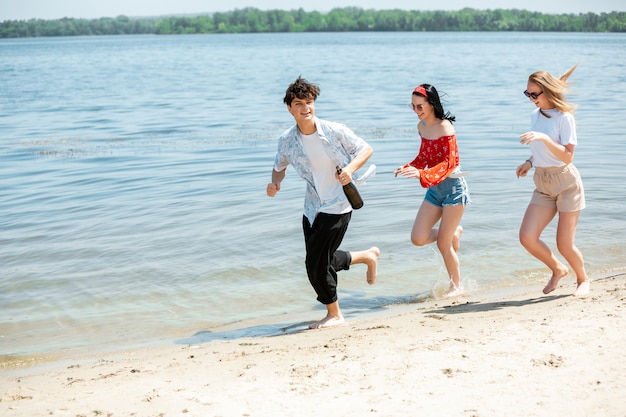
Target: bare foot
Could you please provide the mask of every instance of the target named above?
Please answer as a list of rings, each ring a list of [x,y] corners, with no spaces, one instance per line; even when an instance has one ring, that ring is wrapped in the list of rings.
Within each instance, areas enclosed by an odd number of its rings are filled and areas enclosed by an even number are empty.
[[[463,228],[462,226],[458,226],[453,236],[452,245],[454,251],[457,253],[460,247],[460,239],[464,229]]]
[[[342,315],[336,316],[327,315],[324,319],[310,325],[308,329],[317,329],[336,326],[340,325],[345,323],[345,319]]]
[[[369,285],[375,284],[377,277],[377,264],[380,254],[380,249],[376,247],[372,247],[366,251],[367,255],[366,256],[365,262],[368,268],[366,276],[367,276],[367,281]]]
[[[459,296],[463,294],[464,293],[463,289],[459,284],[458,286],[451,282],[449,290],[445,293],[443,295],[444,298],[451,298]]]
[[[573,294],[573,296],[578,297],[585,296],[589,294],[590,290],[590,282],[588,281],[583,281],[577,285],[576,291]]]
[[[554,272],[550,280],[543,290],[543,294],[548,294],[556,289],[560,280],[567,275],[569,271],[565,266],[561,265],[558,270]]]

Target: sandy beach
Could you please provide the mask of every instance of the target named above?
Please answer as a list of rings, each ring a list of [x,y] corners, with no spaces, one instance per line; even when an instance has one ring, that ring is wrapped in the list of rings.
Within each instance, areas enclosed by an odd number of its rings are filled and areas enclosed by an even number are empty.
[[[572,298],[573,286],[570,276],[550,296],[541,295],[541,286],[503,299],[469,296],[408,306],[389,314],[349,321],[346,325],[328,329],[302,331],[275,337],[249,338],[187,346],[180,345],[77,358],[75,362],[0,371],[0,416],[19,416],[418,416],[626,416],[626,403],[622,398],[626,381],[626,274],[621,273],[593,280],[589,297]]]

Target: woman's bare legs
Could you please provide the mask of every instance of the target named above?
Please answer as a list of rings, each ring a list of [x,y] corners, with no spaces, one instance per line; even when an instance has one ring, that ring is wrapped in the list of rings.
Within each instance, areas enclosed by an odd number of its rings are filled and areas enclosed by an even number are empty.
[[[461,277],[460,270],[460,265],[456,251],[459,245],[460,236],[462,229],[459,224],[466,208],[462,205],[456,205],[452,206],[444,206],[443,213],[440,223],[437,238],[437,246],[442,255],[447,270],[451,280],[450,290],[445,296],[452,296],[460,294],[460,281]]]
[[[458,252],[460,248],[460,239],[463,232],[463,227],[459,225],[456,230],[453,236],[452,245],[453,248],[455,252]]]
[[[528,252],[546,265],[552,271],[552,275],[549,281],[543,290],[543,294],[548,294],[556,289],[561,278],[568,274],[568,268],[556,258],[550,249],[540,238],[541,234],[545,228],[552,220],[557,213],[557,209],[534,204],[530,204],[527,209],[519,232],[519,236],[520,242]]]
[[[437,246],[442,256],[451,281],[449,290],[446,294],[447,296],[458,295],[460,286],[460,266],[456,251],[458,250],[460,237],[463,230],[459,224],[465,209],[464,205],[450,205],[442,208],[434,205],[425,200],[421,205],[415,220],[411,235],[411,240],[414,245],[418,246],[422,246],[430,243],[437,242]],[[440,221],[439,228],[434,228],[435,224]]]
[[[569,264],[576,275],[577,281],[577,288],[573,295],[578,296],[588,295],[589,291],[589,281],[585,269],[583,257],[580,251],[575,245],[575,234],[579,217],[580,211],[575,212],[559,212],[559,219],[557,227],[556,241],[558,250]]]

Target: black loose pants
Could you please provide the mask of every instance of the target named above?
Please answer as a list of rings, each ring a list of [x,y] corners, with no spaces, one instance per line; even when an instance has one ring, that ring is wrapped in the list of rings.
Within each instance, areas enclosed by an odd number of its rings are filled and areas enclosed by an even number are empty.
[[[317,295],[317,300],[324,304],[330,304],[337,301],[337,271],[348,270],[352,260],[350,252],[338,250],[348,227],[352,212],[338,215],[334,214],[318,213],[312,226],[305,215],[303,218],[303,228],[305,240],[306,256],[305,262],[308,278]]]

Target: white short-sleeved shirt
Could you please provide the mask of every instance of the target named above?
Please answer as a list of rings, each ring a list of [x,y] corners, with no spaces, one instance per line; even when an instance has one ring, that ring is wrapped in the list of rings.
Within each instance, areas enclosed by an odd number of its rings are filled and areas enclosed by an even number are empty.
[[[314,134],[308,135],[301,134],[304,151],[309,160],[316,189],[321,202],[318,212],[333,214],[343,214],[351,211],[351,206],[347,201],[341,184],[335,176],[336,170],[336,164],[327,156],[322,140],[316,131]]]
[[[570,144],[577,145],[577,138],[575,121],[574,117],[571,113],[563,112],[553,109],[542,111],[552,117],[548,118],[541,114],[540,109],[536,109],[531,116],[531,130],[538,132],[545,133],[555,142],[562,145],[566,145]],[[565,163],[556,157],[548,148],[546,144],[540,141],[534,141],[530,143],[530,147],[533,157],[533,166],[538,167],[552,167],[565,165]]]

